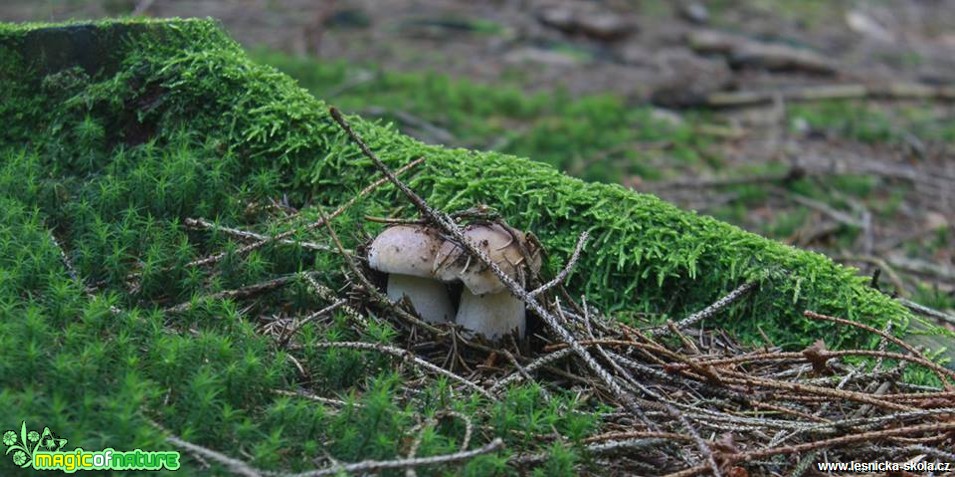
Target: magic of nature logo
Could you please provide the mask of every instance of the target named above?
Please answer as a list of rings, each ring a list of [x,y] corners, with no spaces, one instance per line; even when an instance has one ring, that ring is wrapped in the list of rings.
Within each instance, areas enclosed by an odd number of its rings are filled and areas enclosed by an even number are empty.
[[[48,427],[44,427],[42,432],[28,429],[24,420],[19,431],[9,430],[2,433],[2,443],[6,448],[5,455],[11,455],[14,464],[22,468],[32,467],[37,470],[58,470],[70,473],[80,470],[159,470],[163,469],[176,470],[180,467],[180,453],[173,451],[144,451],[137,449],[130,451],[119,451],[109,448],[99,451],[86,451],[80,448],[69,451],[63,451],[68,439],[59,438]]]

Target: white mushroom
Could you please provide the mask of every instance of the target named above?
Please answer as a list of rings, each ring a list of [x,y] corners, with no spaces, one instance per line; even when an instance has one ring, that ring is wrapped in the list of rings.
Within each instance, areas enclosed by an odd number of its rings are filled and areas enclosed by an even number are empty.
[[[525,305],[521,300],[513,295],[484,263],[464,251],[462,246],[447,240],[439,250],[434,267],[437,277],[445,281],[462,281],[464,287],[455,321],[466,329],[481,334],[490,339],[496,339],[516,329],[520,338],[526,334]],[[521,286],[525,286],[529,274],[538,272],[540,265],[539,251],[527,241],[523,233],[497,224],[485,225],[469,225],[464,232],[467,237],[509,276],[515,279]]]
[[[435,230],[424,226],[408,225],[397,225],[386,229],[378,235],[368,248],[367,258],[369,266],[374,269],[388,274],[387,294],[390,299],[397,301],[407,297],[420,317],[431,323],[442,323],[450,321],[454,314],[454,309],[445,285],[437,280],[433,272],[433,262],[443,241]]]

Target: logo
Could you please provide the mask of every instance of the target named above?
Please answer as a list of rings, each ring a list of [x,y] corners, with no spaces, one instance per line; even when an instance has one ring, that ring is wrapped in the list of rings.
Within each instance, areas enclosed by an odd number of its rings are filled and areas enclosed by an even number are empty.
[[[109,448],[99,451],[84,451],[81,447],[68,452],[63,450],[68,441],[55,435],[48,427],[44,427],[42,433],[34,430],[28,431],[24,420],[19,431],[9,430],[2,433],[2,444],[7,447],[4,455],[11,455],[14,464],[22,468],[32,467],[37,470],[58,470],[70,473],[80,470],[177,470],[179,466],[180,452],[164,451],[156,452],[137,449],[130,451],[119,451]]]

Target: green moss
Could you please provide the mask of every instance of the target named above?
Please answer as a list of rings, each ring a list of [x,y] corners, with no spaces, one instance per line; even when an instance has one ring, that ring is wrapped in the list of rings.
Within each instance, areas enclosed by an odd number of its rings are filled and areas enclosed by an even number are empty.
[[[389,399],[397,385],[390,359],[367,352],[319,349],[309,344],[326,340],[388,341],[395,335],[387,324],[359,334],[342,318],[301,330],[303,349],[295,351],[313,390],[361,405],[332,410],[271,392],[296,387],[299,372],[271,337],[262,334],[253,318],[318,306],[300,282],[256,301],[251,310],[231,300],[198,299],[202,295],[305,269],[319,269],[330,286],[343,284],[339,257],[275,245],[243,257],[233,253],[209,271],[184,270],[181,265],[215,251],[233,250],[239,245],[220,233],[185,231],[183,218],[200,217],[269,234],[314,221],[322,208],[336,207],[377,176],[373,168],[329,118],[326,105],[273,68],[255,64],[211,21],[144,22],[149,28],[123,29],[125,22],[96,24],[111,41],[90,43],[90,48],[109,48],[113,64],[96,69],[70,67],[46,57],[23,56],[38,25],[0,25],[0,122],[0,205],[0,357],[1,380],[0,405],[11,417],[50,427],[91,449],[126,442],[139,447],[167,448],[144,416],[156,419],[187,440],[248,457],[256,466],[307,469],[316,442],[332,442],[335,459],[394,458],[414,418],[449,408],[477,416],[511,444],[513,452],[549,452],[548,470],[574,473],[576,450],[519,438],[526,429],[557,430],[576,439],[594,432],[596,417],[576,414],[574,397],[560,393],[544,409],[533,386],[515,387],[499,405],[451,398],[445,382],[422,390],[430,407],[409,409]],[[423,156],[427,161],[407,180],[434,205],[451,211],[485,203],[499,210],[512,225],[535,232],[551,253],[548,266],[553,273],[567,257],[581,231],[593,236],[569,286],[601,309],[624,316],[680,317],[702,308],[746,280],[760,281],[760,289],[709,323],[756,339],[758,325],[780,344],[799,347],[823,335],[831,346],[872,345],[871,338],[800,319],[803,308],[883,325],[888,319],[904,325],[910,316],[894,301],[867,287],[865,279],[817,254],[800,251],[618,186],[586,182],[566,176],[549,165],[510,155],[428,146],[398,133],[390,126],[353,117],[352,122],[375,151],[393,167]],[[357,204],[334,223],[350,248],[364,240],[365,214],[413,213],[402,198],[386,187]],[[425,435],[419,456],[457,450],[465,429],[451,423]],[[292,221],[270,221],[272,202],[286,196],[303,213]],[[504,467],[501,454],[472,461],[462,472],[486,476]],[[91,297],[66,271],[52,236],[62,241],[84,284],[98,287]],[[576,104],[583,116],[616,108],[604,100]],[[195,306],[181,314],[162,313],[160,308],[191,300]],[[557,120],[549,135],[574,134],[573,126]],[[139,286],[129,287],[129,274],[141,275]],[[516,115],[525,103],[514,100]]]
[[[322,62],[270,52],[256,52],[254,59],[274,66],[291,76],[318,98],[334,97],[330,100],[344,110],[377,112],[386,120],[415,129],[403,123],[402,114],[410,114],[451,132],[453,144],[474,149],[491,149],[548,163],[576,177],[591,181],[622,182],[635,175],[646,178],[664,175],[656,163],[670,163],[673,168],[699,165],[703,155],[700,151],[712,143],[712,139],[695,133],[691,121],[675,124],[656,118],[651,107],[627,104],[622,98],[610,95],[572,97],[564,92],[529,94],[504,80],[490,86],[459,79],[451,80],[444,75],[424,72],[398,73],[336,62]],[[440,142],[446,138],[429,138]]]

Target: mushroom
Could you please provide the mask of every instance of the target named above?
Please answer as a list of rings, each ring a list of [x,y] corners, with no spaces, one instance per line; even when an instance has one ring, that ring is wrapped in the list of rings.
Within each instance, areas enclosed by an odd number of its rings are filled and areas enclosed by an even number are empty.
[[[444,282],[437,281],[433,271],[433,263],[442,241],[437,231],[428,227],[417,225],[398,225],[387,228],[377,236],[368,248],[367,256],[369,267],[388,274],[387,295],[392,300],[400,300],[404,297],[408,297],[414,309],[422,319],[431,323],[447,323],[454,315],[454,309]]]
[[[443,281],[461,281],[464,285],[455,321],[466,329],[485,336],[490,339],[497,339],[517,328],[520,338],[526,334],[525,305],[519,298],[515,297],[485,264],[465,251],[461,245],[447,240],[440,248],[434,265],[435,275]],[[465,227],[464,234],[469,239],[509,276],[525,287],[528,273],[537,273],[541,264],[539,250],[531,245],[522,232],[497,224],[473,224]]]

